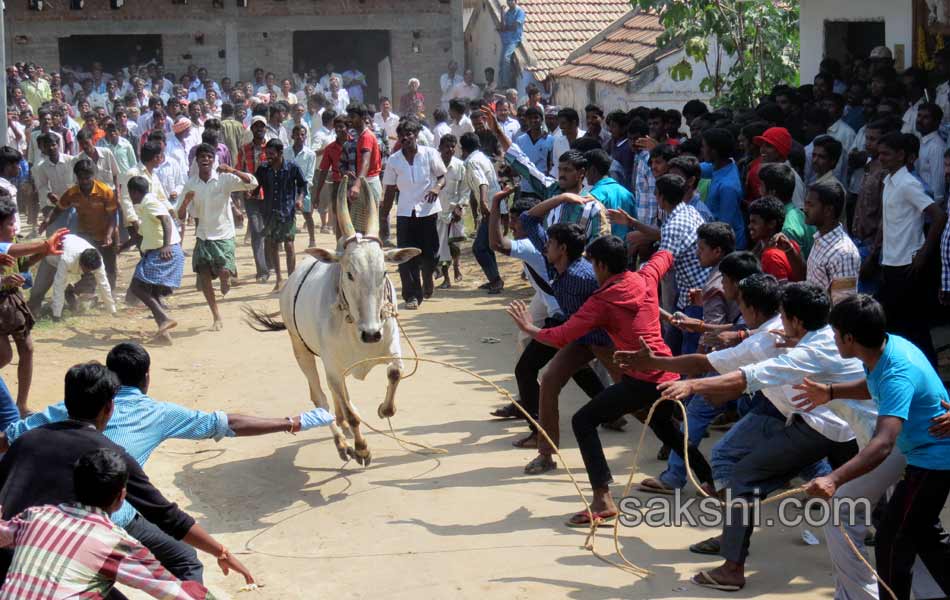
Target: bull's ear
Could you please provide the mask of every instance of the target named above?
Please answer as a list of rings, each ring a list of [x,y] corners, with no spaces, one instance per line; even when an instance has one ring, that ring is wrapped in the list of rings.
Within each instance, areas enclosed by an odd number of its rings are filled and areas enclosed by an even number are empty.
[[[338,262],[338,258],[335,252],[330,251],[320,248],[308,248],[303,251],[323,263],[334,263]]]
[[[386,251],[384,256],[386,261],[390,263],[399,264],[403,263],[421,254],[421,250],[417,248],[413,248],[400,248]]]

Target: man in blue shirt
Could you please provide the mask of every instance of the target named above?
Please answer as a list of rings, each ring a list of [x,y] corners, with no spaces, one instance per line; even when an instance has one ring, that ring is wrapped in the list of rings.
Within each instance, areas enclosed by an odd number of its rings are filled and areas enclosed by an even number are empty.
[[[294,239],[296,234],[295,217],[297,210],[302,210],[304,197],[307,191],[307,182],[300,169],[293,161],[285,160],[283,156],[284,146],[280,139],[275,138],[268,141],[265,147],[267,162],[259,165],[254,175],[263,191],[265,222],[264,233],[269,264],[274,267],[276,276],[275,291],[281,289],[282,281],[279,257],[280,243],[284,247],[288,277],[294,271],[295,265]]]
[[[704,176],[712,179],[706,199],[706,204],[717,220],[728,223],[733,227],[736,237],[736,249],[741,250],[747,248],[745,225],[740,206],[743,196],[743,190],[738,169],[732,157],[735,151],[735,141],[731,133],[724,129],[709,129],[702,134],[702,155],[707,164],[704,164]]]
[[[883,583],[890,587],[901,600],[910,597],[913,565],[918,555],[946,596],[950,592],[950,541],[940,522],[940,513],[950,493],[950,438],[944,437],[950,428],[948,413],[950,398],[939,376],[921,350],[907,340],[885,332],[886,317],[882,306],[870,296],[856,295],[840,301],[831,312],[830,321],[835,333],[835,342],[842,357],[861,359],[867,378],[852,383],[804,386],[809,406],[819,406],[836,398],[871,399],[877,404],[878,416],[874,436],[859,454],[827,476],[817,478],[808,484],[807,493],[829,499],[840,486],[875,469],[897,448],[905,455],[907,463],[903,478],[897,483],[877,530],[875,550],[881,597],[887,596]]]
[[[526,18],[524,10],[518,6],[517,0],[507,0],[508,8],[503,15],[501,25],[499,29],[502,45],[498,87],[503,88],[511,85],[510,79],[511,75],[511,61],[514,53],[523,38],[523,28]]]
[[[139,344],[123,343],[112,348],[107,358],[107,367],[118,376],[121,386],[114,400],[114,411],[102,434],[125,449],[143,468],[151,455],[166,439],[213,439],[218,441],[225,437],[262,435],[281,432],[294,433],[329,424],[334,418],[323,408],[316,408],[292,418],[264,418],[216,411],[208,413],[154,400],[146,395],[150,382],[150,356]],[[111,519],[147,547],[169,571],[181,579],[201,581],[202,566],[191,547],[169,536],[139,514],[126,501]],[[44,425],[70,419],[64,402],[48,406],[44,411],[8,425],[0,439],[0,451],[5,452],[14,441],[26,432]]]
[[[588,163],[586,174],[587,183],[592,186],[588,193],[608,209],[620,209],[631,215],[636,211],[636,207],[633,194],[614,179],[608,175],[612,161],[606,151],[596,149],[587,151],[584,156]],[[615,223],[611,225],[611,233],[625,241],[629,229],[625,224]]]
[[[536,107],[528,107],[525,112],[526,131],[515,138],[514,142],[524,154],[541,172],[546,173],[550,172],[552,165],[553,138],[543,129],[543,113]],[[540,198],[532,186],[530,178],[522,177],[521,182],[521,189],[522,195],[528,194]]]

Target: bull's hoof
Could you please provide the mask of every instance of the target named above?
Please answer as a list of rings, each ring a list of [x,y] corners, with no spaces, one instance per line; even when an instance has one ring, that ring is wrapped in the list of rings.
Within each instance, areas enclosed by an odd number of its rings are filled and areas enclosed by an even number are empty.
[[[365,467],[369,466],[371,462],[371,453],[365,441],[361,444],[357,442],[356,449],[354,453],[354,457],[359,464]]]
[[[339,455],[342,461],[346,462],[350,460],[353,455],[353,451],[350,447],[346,446],[339,446],[337,447]]]
[[[387,404],[384,402],[379,405],[377,413],[380,418],[390,418],[394,416],[396,412],[395,406],[387,407]]]

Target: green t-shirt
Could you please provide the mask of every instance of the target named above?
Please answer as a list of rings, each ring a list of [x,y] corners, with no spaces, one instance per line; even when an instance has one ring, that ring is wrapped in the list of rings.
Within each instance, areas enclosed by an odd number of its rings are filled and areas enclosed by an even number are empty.
[[[785,219],[782,231],[791,239],[798,243],[802,251],[802,259],[806,261],[814,241],[814,235],[817,231],[815,227],[805,223],[805,216],[802,210],[794,206],[790,201],[785,207]]]

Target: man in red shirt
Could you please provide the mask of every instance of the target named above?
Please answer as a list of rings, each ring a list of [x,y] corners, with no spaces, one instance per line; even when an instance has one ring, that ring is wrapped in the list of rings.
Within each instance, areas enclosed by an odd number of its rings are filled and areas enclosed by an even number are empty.
[[[264,228],[263,197],[262,189],[258,188],[254,191],[245,193],[244,206],[247,217],[248,229],[251,236],[252,249],[256,266],[256,278],[259,283],[268,281],[270,274],[270,270],[267,264],[263,232]],[[265,150],[267,122],[263,116],[258,115],[252,118],[250,128],[252,135],[252,141],[241,148],[238,153],[236,168],[242,172],[254,173],[259,166],[267,162]]]
[[[347,169],[343,162],[344,146],[350,139],[347,124],[347,119],[342,115],[337,115],[333,120],[334,130],[336,134],[336,139],[325,147],[319,168],[320,171],[312,197],[319,198],[329,173],[332,181],[332,196],[334,200],[330,204],[331,221],[337,238],[341,237],[335,213],[335,200],[338,187]]]
[[[517,300],[507,309],[519,329],[540,343],[560,348],[594,330],[601,329],[607,333],[618,352],[639,350],[645,343],[657,355],[672,356],[662,337],[659,319],[658,283],[673,265],[673,254],[665,250],[658,251],[636,272],[627,270],[627,254],[623,241],[615,236],[602,236],[590,244],[586,251],[600,286],[564,324],[543,330],[534,326],[524,304]],[[679,379],[678,374],[656,370],[640,370],[624,369],[622,379],[591,400],[574,415],[572,424],[593,491],[591,510],[596,521],[603,522],[615,519],[618,510],[608,490],[612,479],[598,434],[598,426],[632,412],[642,420],[650,407],[660,396],[658,384]],[[679,454],[684,445],[683,434],[672,418],[675,408],[674,403],[664,402],[657,407],[650,426],[659,439]],[[689,463],[701,483],[712,483],[712,470],[696,447],[689,447]],[[573,515],[566,525],[577,527],[589,526],[591,517],[586,510]]]
[[[349,187],[348,196],[352,221],[358,231],[365,232],[367,227],[366,220],[368,212],[364,202],[374,202],[377,208],[375,212],[377,215],[382,193],[382,188],[379,176],[382,170],[381,154],[375,133],[366,126],[367,116],[373,117],[364,104],[354,103],[347,106],[347,116],[353,131],[356,144],[356,176]],[[360,194],[365,189],[366,195],[365,201],[360,202]]]
[[[749,208],[749,231],[750,239],[755,243],[754,252],[760,259],[762,271],[775,277],[781,281],[801,281],[804,277],[801,260],[791,261],[788,254],[782,249],[776,246],[775,236],[783,231],[785,216],[785,207],[781,200],[772,196],[766,196],[753,201]],[[788,240],[795,254],[800,253],[800,248],[796,241]]]

